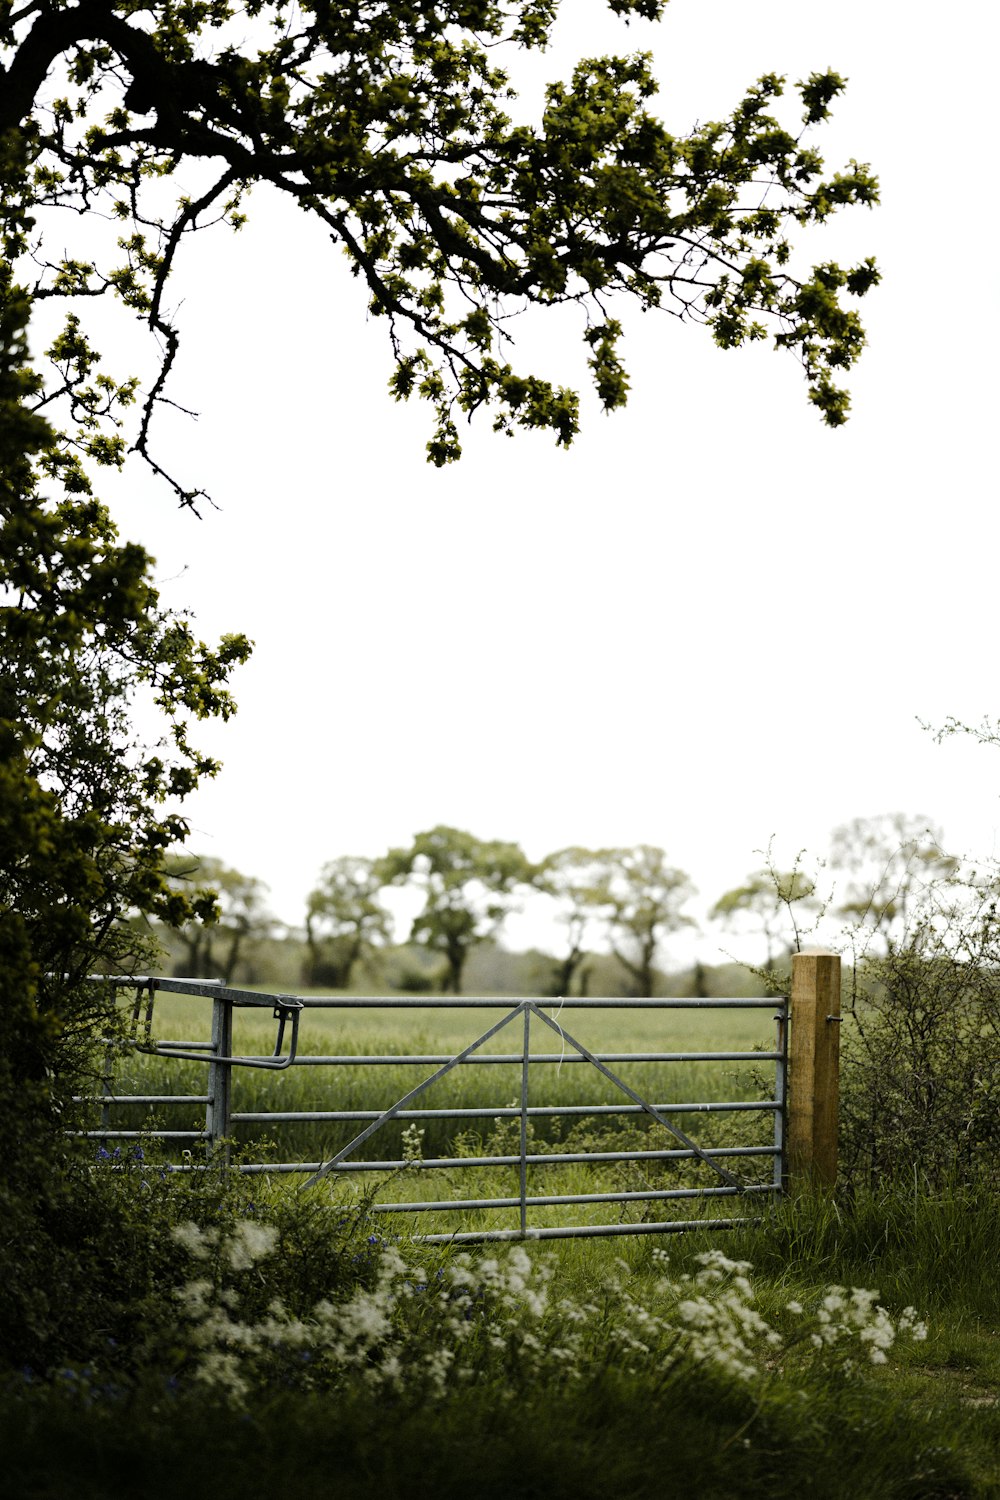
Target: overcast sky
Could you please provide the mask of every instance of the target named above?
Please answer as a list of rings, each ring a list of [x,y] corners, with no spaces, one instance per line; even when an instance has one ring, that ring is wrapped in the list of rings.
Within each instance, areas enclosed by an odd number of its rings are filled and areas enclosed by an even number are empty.
[[[423,461],[430,412],[388,399],[389,356],[382,325],[366,321],[362,291],[319,229],[260,192],[241,236],[217,229],[192,244],[176,283],[185,343],[172,394],[201,413],[160,423],[175,471],[210,490],[219,506],[195,521],[136,468],[107,492],[124,530],[154,551],[167,599],[193,608],[200,631],[246,630],[257,649],[236,683],[239,717],[201,737],[226,763],[220,778],[189,803],[193,847],[268,881],[276,914],[295,923],[322,862],[342,854],[377,854],[440,822],[519,842],[533,858],[565,845],[658,844],[695,879],[705,906],[754,867],[771,837],[780,864],[804,847],[822,853],[836,823],[898,809],[939,821],[952,848],[982,856],[997,851],[1000,752],[954,739],[940,746],[917,722],[998,714],[995,443],[997,303],[994,245],[993,9],[981,3],[817,7],[794,0],[673,0],[661,25],[624,28],[599,5],[566,0],[559,48],[522,71],[528,103],[581,54],[651,48],[663,86],[656,109],[675,132],[726,112],[764,70],[799,78],[831,65],[849,77],[849,90],[815,138],[830,167],[867,160],[882,180],[883,207],[844,213],[810,244],[812,259],[878,257],[885,281],[862,305],[871,344],[852,377],[853,415],[846,429],[828,431],[809,405],[796,361],[761,347],[724,354],[665,315],[625,316],[633,391],[627,410],[608,419],[585,397],[583,434],[568,454],[534,434],[507,441],[474,424],[460,465],[438,472]],[[584,376],[576,326],[560,317],[525,320],[526,363],[567,384]],[[700,956],[715,961],[720,938],[705,936]]]

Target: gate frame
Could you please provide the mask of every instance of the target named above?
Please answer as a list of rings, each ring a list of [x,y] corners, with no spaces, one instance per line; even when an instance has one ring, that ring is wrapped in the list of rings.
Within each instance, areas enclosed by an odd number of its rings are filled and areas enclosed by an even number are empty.
[[[551,1201],[618,1202],[632,1196],[644,1198],[742,1196],[832,1188],[836,1182],[839,1068],[840,958],[832,953],[815,951],[793,955],[790,999],[677,1000],[519,999],[462,996],[419,1001],[393,997],[341,997],[335,1008],[492,1008],[510,1007],[503,1019],[451,1059],[419,1058],[444,1064],[385,1111],[327,1163],[239,1164],[242,1172],[309,1172],[309,1187],[337,1168],[355,1148],[395,1116],[407,1117],[406,1107],[452,1067],[469,1059],[481,1044],[523,1014],[524,1031],[521,1061],[521,1107],[479,1111],[483,1116],[520,1116],[519,1157],[470,1159],[468,1165],[518,1165],[519,1198],[481,1201],[482,1208],[516,1207],[520,1210],[520,1229],[416,1235],[420,1240],[463,1242],[679,1231],[688,1228],[729,1228],[742,1220],[685,1220],[673,1222],[530,1228],[526,1207]],[[774,1111],[774,1147],[702,1149],[662,1116],[663,1106],[652,1106],[545,1012],[554,1008],[761,1009],[776,1004],[776,1047],[772,1053],[608,1054],[609,1060],[672,1061],[768,1059],[775,1062],[775,1098],[769,1103],[670,1106],[675,1113],[746,1108]],[[625,1113],[647,1112],[685,1147],[656,1155],[702,1158],[728,1186],[723,1188],[574,1196],[528,1199],[527,1166],[539,1159],[527,1153],[529,1029],[534,1014],[572,1047],[575,1059],[592,1064],[634,1102]],[[233,1067],[284,1069],[295,1061],[299,1015],[307,1003],[291,995],[265,995],[228,988],[215,981],[114,978],[110,984],[135,988],[133,1047],[208,1063],[207,1091],[199,1096],[119,1096],[116,1103],[180,1103],[184,1098],[205,1103],[205,1131],[153,1132],[158,1136],[205,1141],[214,1164],[230,1167],[230,1129],[245,1117],[231,1107]],[[153,1000],[156,990],[203,995],[213,1001],[210,1043],[152,1043],[150,1032]],[[277,1044],[271,1057],[233,1056],[233,1010],[237,1008],[272,1008],[278,1023]],[[773,1183],[742,1185],[711,1158],[763,1153],[774,1156]],[[142,1136],[146,1132],[109,1129],[113,1093],[106,1067],[101,1096],[101,1128],[72,1133],[104,1139]],[[449,1211],[449,1201],[408,1205],[400,1211]],[[313,1111],[272,1112],[269,1119],[316,1118]],[[282,1055],[282,1041],[289,1016],[293,1022],[289,1053]],[[144,1036],[140,1039],[140,1015],[144,991],[147,995]],[[563,1113],[558,1107],[541,1106],[541,1113]],[[369,1171],[400,1164],[373,1163]],[[386,1202],[378,1211],[392,1213],[394,1205]],[[343,1169],[362,1170],[364,1162]],[[393,1054],[378,1060],[396,1062]]]

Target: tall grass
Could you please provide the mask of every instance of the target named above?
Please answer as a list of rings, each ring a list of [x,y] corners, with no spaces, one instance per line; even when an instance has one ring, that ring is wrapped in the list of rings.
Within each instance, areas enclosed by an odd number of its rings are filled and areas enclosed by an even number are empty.
[[[240,1292],[261,1328],[269,1317],[307,1321],[317,1302],[354,1298],[361,1313],[373,1263],[386,1247],[403,1250],[416,1269],[398,1311],[417,1359],[434,1357],[437,1324],[426,1292],[455,1260],[451,1246],[412,1247],[406,1237],[419,1223],[402,1214],[370,1219],[352,1209],[344,1180],[319,1193],[298,1193],[291,1178],[157,1173],[148,1156],[104,1183],[113,1235],[80,1246],[93,1263],[94,1302],[74,1330],[67,1310],[58,1335],[65,1365],[31,1378],[13,1371],[0,1402],[5,1476],[18,1496],[94,1500],[113,1494],[267,1500],[273,1495],[325,1500],[540,1497],[579,1500],[619,1490],[639,1499],[813,1495],[818,1500],[983,1500],[1000,1495],[1000,1347],[996,1265],[1000,1204],[970,1181],[930,1190],[920,1177],[769,1203],[757,1225],[724,1234],[567,1241],[530,1249],[532,1265],[549,1265],[549,1320],[519,1327],[513,1303],[484,1334],[471,1379],[440,1382],[437,1397],[419,1380],[377,1387],[364,1360],[348,1380],[334,1361],[326,1384],[258,1336],[259,1384],[242,1408],[191,1375],[234,1307],[219,1286],[214,1316],[182,1333],[180,1308],[207,1295],[180,1265],[173,1230],[194,1220],[203,1239],[249,1224],[276,1225],[281,1247],[271,1260],[243,1271]],[[676,1379],[675,1346],[663,1329],[643,1342],[637,1309],[663,1315],[664,1253],[676,1291],[710,1249],[754,1264],[755,1307],[782,1338],[777,1353],[762,1343],[754,1380],[730,1380],[694,1358]],[[911,1304],[929,1319],[931,1336],[884,1367],[814,1358],[809,1338],[795,1338],[795,1304],[816,1306],[830,1285],[874,1288],[897,1320]],[[319,1069],[237,1074],[237,1110],[335,1098],[339,1107],[385,1108],[420,1071],[395,1066],[339,1071],[325,1083]],[[752,1097],[759,1082],[739,1064],[666,1068],[657,1088],[637,1066],[626,1075],[659,1095],[658,1101]],[[704,1016],[647,1014],[609,1038],[583,1037],[600,1050],[707,1050]],[[375,1030],[337,1023],[336,1047],[324,1026],[309,1024],[303,1043],[318,1052],[454,1051],[456,1038],[396,1031],[383,1019]],[[437,1174],[414,1162],[400,1172],[380,1174],[380,1196],[430,1196],[434,1179],[448,1192],[511,1190],[508,1168]],[[418,1153],[506,1154],[519,1123],[501,1119],[454,1126],[428,1120]],[[509,1104],[519,1089],[518,1069],[454,1069],[426,1102]],[[529,1185],[651,1181],[675,1182],[703,1168],[626,1164],[537,1169]],[[539,1065],[536,1099],[588,1103],[608,1097],[603,1079],[583,1064]],[[650,1138],[640,1121],[589,1118],[558,1130],[549,1119],[532,1121],[534,1139],[551,1145]],[[142,1056],[121,1087],[162,1092],[203,1089],[203,1067]],[[680,1120],[702,1144],[756,1127],[769,1139],[769,1119],[748,1114]],[[303,1138],[320,1157],[331,1148],[331,1127],[318,1123],[277,1136],[272,1150],[304,1155]],[[749,1015],[759,1035],[736,1041],[736,1016],[710,1012],[719,1050],[768,1041],[766,1015]],[[552,1340],[584,1327],[573,1376],[552,1358]],[[473,1259],[471,1275],[489,1278],[505,1259],[491,1247]],[[237,1038],[243,1050],[270,1051],[266,1027]],[[460,1016],[460,1046],[484,1018]],[[483,1213],[477,1224],[509,1223]],[[628,1317],[633,1344],[620,1337]]]
[[[758,1340],[755,1377],[731,1379],[712,1359],[679,1358],[674,1336],[655,1321],[676,1322],[676,1293],[706,1247],[694,1235],[669,1244],[671,1290],[664,1291],[663,1249],[646,1241],[560,1244],[530,1257],[551,1267],[546,1309],[517,1311],[516,1282],[495,1256],[471,1261],[469,1274],[501,1292],[425,1300],[456,1259],[448,1248],[418,1252],[403,1244],[411,1292],[397,1306],[404,1372],[390,1378],[376,1329],[369,1361],[346,1349],[352,1375],[331,1363],[323,1376],[289,1363],[289,1350],[239,1336],[257,1367],[256,1381],[235,1403],[226,1397],[234,1374],[213,1352],[232,1315],[267,1322],[276,1298],[284,1299],[292,1335],[315,1298],[353,1299],[358,1312],[374,1310],[351,1283],[374,1286],[364,1239],[345,1237],[342,1217],[273,1183],[255,1203],[251,1224],[275,1223],[281,1243],[268,1260],[224,1273],[214,1295],[212,1261],[196,1259],[181,1299],[161,1292],[160,1325],[142,1323],[137,1385],[68,1367],[47,1383],[10,1383],[0,1415],[6,1477],[20,1496],[103,1495],[261,1497],[279,1494],[321,1500],[368,1497],[591,1497],[619,1490],[640,1499],[812,1495],[822,1500],[875,1496],[900,1500],[974,1500],[994,1494],[1000,1425],[995,1408],[946,1377],[958,1345],[946,1347],[940,1332],[878,1369],[852,1348],[853,1359],[830,1358],[796,1335],[792,1299],[815,1305],[830,1282],[872,1286],[875,1267],[855,1264],[874,1244],[874,1219],[861,1204],[855,1228],[848,1207],[833,1215],[827,1199],[801,1200],[788,1218],[774,1217],[755,1236],[754,1304],[780,1336],[776,1350]],[[161,1236],[159,1276],[173,1269],[161,1241],[172,1194],[180,1192],[180,1218],[207,1211],[206,1229],[185,1228],[185,1239],[196,1245],[247,1220],[219,1220],[215,1188],[167,1180],[135,1199]],[[922,1244],[914,1216],[896,1199],[880,1206],[897,1230],[880,1238],[878,1273],[903,1292],[909,1260]],[[472,1314],[474,1345],[459,1339],[464,1379],[405,1377],[406,1360],[435,1368],[435,1342],[459,1306]],[[981,1224],[968,1236],[979,1257],[996,1219],[980,1207]],[[952,1269],[967,1293],[977,1271],[971,1250]],[[201,1324],[180,1310],[207,1297],[209,1317]],[[567,1365],[554,1347],[577,1339],[577,1352]],[[936,1317],[954,1327],[954,1307],[941,1303]],[[731,1236],[709,1242],[731,1253],[739,1242]],[[894,1317],[903,1310],[882,1290]]]
[[[830,1194],[784,1198],[770,1204],[760,1225],[742,1230],[728,1240],[734,1252],[751,1259],[775,1284],[791,1290],[804,1282],[869,1280],[895,1305],[914,1304],[929,1312],[948,1310],[951,1314],[1000,1322],[1000,1279],[997,1260],[1000,1243],[1000,1198],[965,1181],[929,1189],[916,1175],[910,1184],[892,1181],[877,1189],[865,1183]]]

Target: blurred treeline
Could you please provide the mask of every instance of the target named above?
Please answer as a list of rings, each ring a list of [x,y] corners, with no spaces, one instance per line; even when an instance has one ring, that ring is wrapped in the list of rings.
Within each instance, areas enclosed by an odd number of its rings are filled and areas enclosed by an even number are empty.
[[[173,857],[171,879],[189,896],[215,892],[214,919],[154,928],[166,973],[278,989],[309,988],[421,994],[455,992],[520,995],[703,996],[763,994],[786,978],[791,954],[808,942],[836,943],[834,929],[849,924],[853,950],[890,955],[903,941],[923,892],[955,876],[960,862],[942,852],[940,834],[926,819],[897,813],[858,819],[833,831],[827,852],[810,861],[799,855],[790,868],[778,867],[769,848],[742,881],[718,894],[700,925],[687,908],[697,893],[686,873],[670,863],[664,849],[651,845],[597,849],[570,846],[532,863],[517,844],[482,839],[444,824],[415,836],[411,844],[376,856],[337,856],[323,866],[306,901],[300,926],[281,923],[269,912],[266,881],[211,858],[181,853]],[[550,950],[511,951],[504,941],[508,918],[524,911],[553,935]],[[693,934],[704,933],[706,952],[735,954],[742,962],[671,961],[681,932],[687,933],[681,952],[691,955]],[[413,920],[400,932],[392,891],[406,889]]]

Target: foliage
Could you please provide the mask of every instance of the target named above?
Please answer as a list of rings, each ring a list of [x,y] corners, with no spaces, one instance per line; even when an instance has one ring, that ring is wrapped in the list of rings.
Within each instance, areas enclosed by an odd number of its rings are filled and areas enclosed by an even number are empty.
[[[816,881],[797,864],[790,870],[778,870],[768,855],[768,866],[749,875],[743,884],[726,892],[716,901],[709,914],[709,918],[739,931],[756,930],[764,937],[766,948],[765,968],[770,971],[782,951],[786,953],[799,950],[803,914],[817,911]]]
[[[1000,1224],[1000,1199],[977,1183],[963,1185],[948,1181],[929,1191],[921,1180],[902,1174],[873,1183],[853,1179],[834,1195],[825,1192],[796,1194],[776,1201],[758,1225],[746,1225],[732,1236],[730,1254],[752,1258],[761,1275],[772,1283],[771,1296],[782,1300],[822,1281],[866,1279],[878,1285],[890,1306],[918,1305],[939,1325],[951,1321],[956,1330],[978,1321],[994,1342],[998,1307],[994,1269]]]
[[[1000,1078],[1000,934],[996,913],[998,870],[975,871],[943,852],[938,838],[925,820],[896,814],[876,819],[858,819],[835,832],[830,863],[853,877],[838,911],[852,919],[833,942],[846,954],[840,1072],[840,1181],[849,1192],[902,1182],[921,1182],[937,1190],[958,1186],[994,1189]],[[758,921],[787,912],[786,932],[798,950],[805,931],[793,908],[809,908],[812,932],[825,915],[826,905],[810,898],[816,882],[797,863],[788,877],[771,862],[764,877],[722,898],[731,910],[758,908]],[[787,985],[787,972],[750,967],[749,971],[776,989]]]
[[[461,1458],[471,1429],[502,1470],[475,1493],[542,1492],[563,1496],[587,1492],[584,1471],[599,1462],[602,1480],[621,1474],[638,1495],[798,1493],[819,1452],[843,1450],[844,1487],[812,1486],[820,1495],[856,1494],[860,1474],[878,1478],[879,1494],[915,1493],[894,1483],[920,1463],[926,1475],[951,1479],[950,1494],[967,1494],[951,1445],[939,1427],[934,1457],[885,1378],[926,1331],[912,1308],[881,1303],[876,1292],[817,1281],[785,1291],[721,1249],[695,1244],[671,1256],[647,1244],[574,1247],[544,1255],[519,1246],[470,1254],[378,1236],[342,1205],[285,1193],[264,1205],[217,1183],[151,1179],[142,1193],[135,1172],[103,1182],[120,1200],[124,1224],[148,1202],[158,1229],[156,1280],[121,1254],[106,1261],[96,1300],[106,1305],[115,1282],[149,1287],[128,1342],[102,1337],[98,1327],[52,1369],[17,1370],[6,1380],[4,1446],[9,1475],[61,1473],[63,1445],[76,1426],[98,1437],[92,1461],[78,1466],[83,1495],[92,1474],[107,1488],[113,1454],[144,1493],[155,1494],[173,1433],[184,1435],[169,1477],[185,1472],[184,1449],[210,1447],[217,1462],[191,1493],[263,1493],[279,1462],[285,1487],[312,1493],[306,1470],[320,1434],[324,1464],[336,1451],[338,1493],[439,1494],[469,1494],[471,1477]],[[230,1455],[230,1414],[241,1432]],[[47,1443],[37,1444],[37,1422],[47,1423]],[[239,1453],[253,1455],[253,1479]]]
[[[226,685],[232,669],[250,652],[244,637],[228,636],[213,650],[198,642],[187,619],[163,609],[151,579],[151,560],[141,547],[120,541],[106,510],[94,496],[80,457],[39,412],[41,381],[27,363],[27,303],[0,269],[0,759],[0,1093],[6,1109],[57,1106],[83,1062],[98,1016],[107,1016],[106,995],[84,981],[88,973],[119,970],[136,959],[136,937],[123,918],[140,911],[178,922],[202,907],[169,890],[164,852],[188,832],[178,804],[218,765],[190,744],[191,723],[212,716],[227,718],[234,707]],[[160,743],[145,746],[130,726],[136,700],[143,699],[164,728]]]
[[[957,872],[959,861],[943,852],[941,832],[924,816],[910,817],[898,812],[874,818],[858,818],[834,831],[829,863],[832,869],[846,872],[851,879],[837,910],[852,923],[852,946],[857,954],[883,950],[891,955],[906,938],[925,893]]]
[[[266,1222],[242,1221],[228,1234],[190,1222],[174,1225],[173,1238],[191,1258],[188,1278],[176,1291],[191,1380],[239,1406],[283,1373],[302,1389],[344,1389],[359,1379],[387,1399],[433,1406],[445,1400],[452,1385],[490,1380],[510,1403],[520,1391],[540,1383],[553,1391],[584,1378],[594,1360],[614,1361],[625,1374],[647,1373],[661,1384],[699,1368],[736,1383],[757,1380],[777,1347],[805,1346],[816,1361],[863,1359],[883,1365],[897,1337],[924,1340],[927,1329],[910,1306],[895,1320],[878,1302],[878,1292],[830,1286],[808,1312],[794,1299],[786,1307],[794,1322],[785,1339],[758,1312],[746,1262],[734,1262],[717,1249],[698,1254],[698,1271],[670,1277],[665,1252],[649,1306],[637,1301],[620,1276],[606,1279],[600,1305],[552,1298],[553,1265],[516,1245],[495,1258],[459,1252],[443,1258],[385,1243],[378,1246],[373,1279],[335,1300],[325,1297],[300,1314],[273,1296],[263,1318],[246,1318],[239,1274],[268,1259],[279,1249],[279,1230]]]
[[[867,958],[852,971],[843,1048],[841,1107],[842,1167],[849,1183],[919,1179],[938,1186],[952,1182],[995,1185],[1000,1115],[1000,925],[997,917],[996,872],[987,878],[949,879],[924,889],[908,930],[895,938],[886,954]]]
[[[570,846],[547,856],[541,863],[535,882],[539,890],[558,903],[559,913],[556,920],[567,929],[567,953],[555,964],[550,990],[554,996],[567,996],[573,993],[574,980],[587,958],[587,951],[584,945],[589,929],[598,917],[594,895],[599,873],[595,866],[598,856],[591,850],[578,846]],[[582,975],[578,984],[586,984],[586,977]]]
[[[593,859],[593,879],[588,898],[594,907],[606,920],[612,953],[630,974],[638,996],[652,997],[655,982],[654,959],[664,936],[691,924],[691,919],[679,910],[695,892],[685,872],[667,865],[665,851],[650,844],[633,847],[596,850]]]
[[[150,424],[177,356],[180,335],[169,305],[169,279],[185,239],[212,221],[241,225],[249,188],[263,183],[321,222],[366,287],[372,315],[386,320],[395,366],[390,386],[399,400],[417,393],[436,411],[428,458],[440,465],[460,455],[457,418],[491,406],[497,431],[543,427],[568,445],[578,428],[578,395],[507,362],[510,317],[528,305],[578,308],[586,362],[604,408],[622,406],[629,383],[618,352],[623,325],[609,310],[618,293],[643,309],[664,306],[682,321],[704,324],[723,349],[768,337],[801,360],[812,401],[830,426],[844,422],[849,398],[838,382],[865,343],[859,315],[841,299],[862,297],[879,279],[871,258],[849,269],[832,262],[794,270],[791,236],[849,204],[875,204],[878,187],[868,168],[855,162],[829,176],[806,134],[827,118],[845,80],[832,70],[797,83],[797,117],[784,124],[775,113],[785,80],[769,73],[752,86],[728,117],[675,136],[646,107],[656,88],[648,55],[584,59],[567,82],[550,84],[539,123],[517,122],[508,74],[496,61],[503,49],[544,49],[559,9],[554,1],[425,5],[264,0],[247,16],[228,0],[175,8],[161,0],[34,0],[0,11],[0,211],[8,263],[32,255],[35,298],[116,297],[155,332],[163,349],[162,368],[142,404],[134,446],[163,474],[150,449]],[[52,350],[69,388],[105,379],[75,310]],[[92,450],[122,441],[93,400],[82,413],[81,440]],[[611,0],[618,15],[658,16],[660,0]],[[88,230],[66,249],[67,210],[88,216]],[[119,230],[107,247],[96,232],[98,214]],[[183,500],[193,504],[199,493],[171,480]]]
[[[268,935],[273,920],[265,905],[266,885],[259,879],[230,868],[214,857],[173,853],[167,863],[171,889],[186,895],[204,909],[206,902],[214,901],[214,909],[172,926],[185,950],[179,971],[187,978],[221,978],[226,985],[231,984],[241,963],[246,967],[248,956],[257,942]],[[221,939],[223,953],[218,953],[216,939]]]
[[[670,1257],[650,1239],[566,1243],[546,1251],[486,1247],[471,1255],[399,1240],[392,1225],[376,1233],[363,1206],[214,1173],[172,1174],[126,1150],[122,1168],[79,1173],[55,1218],[64,1246],[50,1286],[36,1243],[24,1240],[24,1275],[0,1287],[6,1362],[1,1419],[6,1475],[19,1494],[73,1492],[95,1497],[138,1485],[146,1496],[176,1491],[181,1474],[191,1495],[271,1493],[277,1473],[288,1492],[321,1493],[335,1451],[338,1494],[436,1495],[585,1492],[593,1466],[640,1496],[802,1494],[847,1500],[853,1494],[986,1496],[995,1466],[994,1339],[975,1336],[975,1317],[995,1318],[996,1199],[977,1193],[929,1195],[910,1186],[782,1203],[757,1226],[712,1244],[692,1234],[669,1243]],[[8,1311],[30,1297],[45,1338],[26,1343]],[[491,1456],[491,1477],[476,1485],[467,1464],[470,1429]],[[910,1303],[934,1310],[926,1341]]]
[[[411,847],[390,850],[377,864],[377,876],[384,884],[414,883],[424,894],[424,907],[413,920],[410,939],[442,955],[448,964],[443,988],[456,994],[461,992],[463,970],[470,948],[495,935],[512,906],[516,890],[531,880],[532,868],[518,845],[500,841],[483,841],[464,831],[440,825],[433,829],[416,835]]]
[[[329,862],[323,867],[317,884],[307,897],[306,936],[309,953],[308,983],[347,988],[356,964],[376,945],[389,943],[392,931],[391,916],[377,899],[382,883],[374,861],[359,857],[344,856]]]

